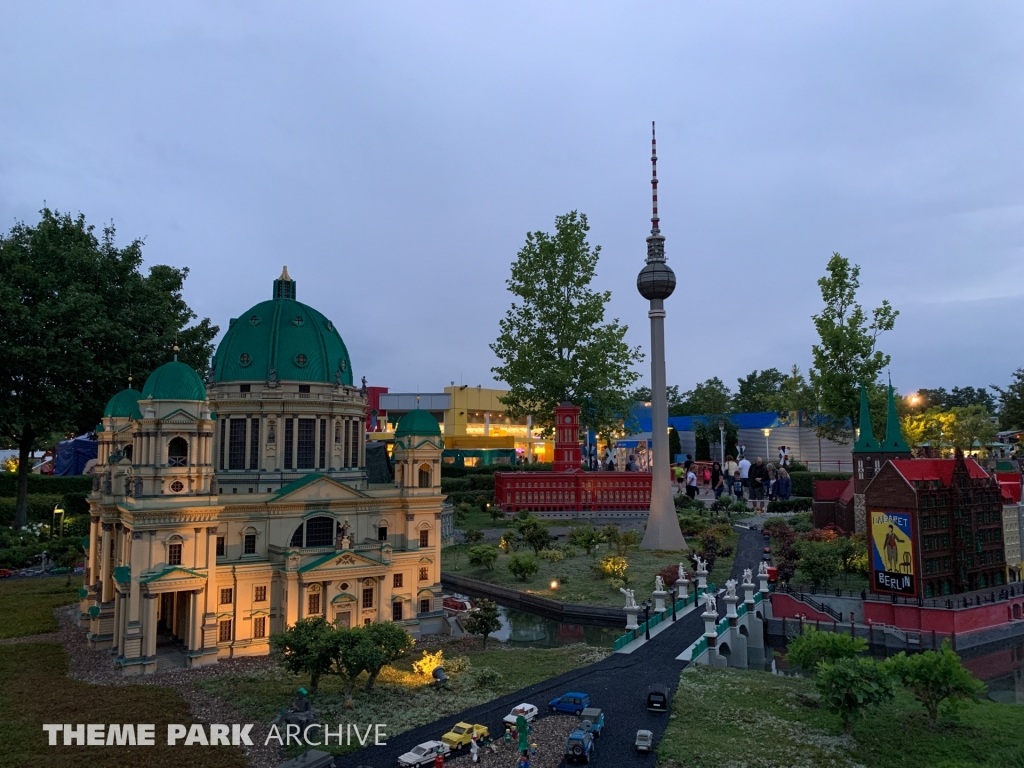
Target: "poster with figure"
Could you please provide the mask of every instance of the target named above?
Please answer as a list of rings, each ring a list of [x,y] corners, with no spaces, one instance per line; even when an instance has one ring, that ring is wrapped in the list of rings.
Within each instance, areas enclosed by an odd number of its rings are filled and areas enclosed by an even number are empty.
[[[911,515],[907,513],[872,511],[870,515],[871,525],[873,591],[909,595],[916,595],[916,584],[914,576],[914,560]]]

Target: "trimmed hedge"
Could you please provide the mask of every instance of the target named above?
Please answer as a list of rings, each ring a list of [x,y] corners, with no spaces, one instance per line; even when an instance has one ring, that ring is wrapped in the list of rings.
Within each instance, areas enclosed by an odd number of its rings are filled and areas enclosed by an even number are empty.
[[[469,490],[471,486],[469,478],[452,478],[442,476],[441,483],[442,492],[449,493],[460,491]]]
[[[27,515],[28,521],[40,521],[50,523],[54,506],[60,504],[64,505],[66,518],[89,514],[89,507],[87,499],[88,493],[66,493],[62,494],[29,494],[27,498],[28,506]],[[0,524],[10,525],[14,521],[17,499],[12,497],[0,497]]]
[[[811,511],[812,507],[813,499],[802,497],[800,498],[791,498],[787,500],[777,500],[769,501],[767,509],[768,513],[781,513]]]
[[[792,495],[795,497],[813,497],[813,482],[817,480],[848,480],[852,477],[852,473],[834,472],[804,472],[794,471],[789,474],[793,482]]]
[[[455,505],[465,502],[475,505],[478,497],[483,497],[487,503],[493,504],[494,500],[493,491],[479,490],[469,490],[465,491],[456,491],[448,493],[448,499]]]
[[[28,494],[60,494],[82,492],[88,494],[92,488],[92,475],[59,477],[37,474],[28,474]],[[0,477],[0,497],[17,497],[17,477],[15,473],[1,472]]]

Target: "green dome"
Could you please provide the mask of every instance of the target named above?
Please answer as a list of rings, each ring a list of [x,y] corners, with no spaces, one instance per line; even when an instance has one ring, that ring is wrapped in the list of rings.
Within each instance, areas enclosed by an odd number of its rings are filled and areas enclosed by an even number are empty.
[[[114,395],[107,404],[102,417],[141,419],[142,415],[138,403],[141,396],[139,391],[130,388],[121,391]]]
[[[332,322],[316,310],[295,300],[295,282],[290,279],[286,268],[281,277],[274,282],[274,298],[254,306],[231,323],[213,358],[213,382],[276,380],[352,384],[353,379],[350,358],[343,340]]]
[[[395,437],[400,437],[408,435],[425,436],[440,436],[441,432],[438,421],[429,412],[422,410],[413,410],[403,415],[399,421],[395,433]]]
[[[206,401],[206,391],[203,381],[197,372],[189,366],[176,360],[164,364],[153,371],[147,379],[141,393],[141,399],[145,399],[151,396],[156,400]]]

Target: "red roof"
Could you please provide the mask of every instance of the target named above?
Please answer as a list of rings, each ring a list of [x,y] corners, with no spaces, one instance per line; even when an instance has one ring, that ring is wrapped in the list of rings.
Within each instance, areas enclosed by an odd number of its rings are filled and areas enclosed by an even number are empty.
[[[813,486],[813,497],[815,501],[839,501],[848,489],[852,500],[852,492],[853,480],[815,480]]]
[[[891,460],[892,465],[905,479],[911,482],[925,480],[940,480],[943,486],[951,485],[953,472],[956,463],[956,459],[903,459],[901,460]],[[990,477],[986,471],[973,459],[968,459],[963,460],[969,475],[972,479],[981,479]]]
[[[997,472],[995,475],[996,479],[999,483],[1003,498],[1006,503],[1019,503],[1021,500],[1021,476],[1016,473]]]

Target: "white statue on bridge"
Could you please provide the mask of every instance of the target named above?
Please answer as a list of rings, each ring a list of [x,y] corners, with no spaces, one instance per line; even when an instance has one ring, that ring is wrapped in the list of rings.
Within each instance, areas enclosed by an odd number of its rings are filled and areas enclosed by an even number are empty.
[[[665,591],[665,586],[663,578],[660,574],[656,575],[655,582],[655,592],[661,592]]]
[[[677,580],[680,581],[686,580],[688,577],[683,562],[680,562],[678,566],[678,573]]]
[[[637,607],[635,600],[634,594],[634,590],[624,588],[620,588],[620,592],[626,597],[626,608],[633,608]]]
[[[752,585],[752,571],[749,567],[743,570],[743,585]]]
[[[696,564],[696,568],[698,573],[707,573],[707,561],[701,558],[699,554],[695,556]]]
[[[717,605],[715,596],[710,592],[704,593],[705,608],[705,612],[709,614],[713,614],[717,615]]]
[[[768,567],[767,562],[763,560],[759,562],[758,575],[768,575]]]
[[[734,598],[736,597],[736,593],[737,581],[734,579],[729,579],[726,583],[727,593],[727,597]]]

